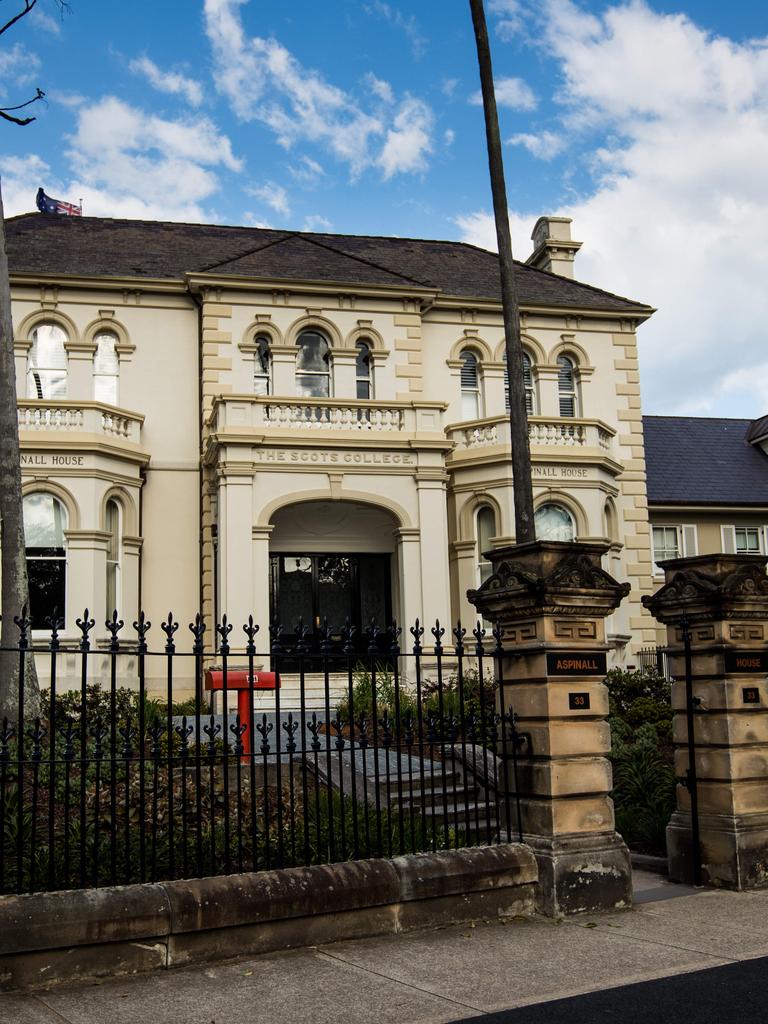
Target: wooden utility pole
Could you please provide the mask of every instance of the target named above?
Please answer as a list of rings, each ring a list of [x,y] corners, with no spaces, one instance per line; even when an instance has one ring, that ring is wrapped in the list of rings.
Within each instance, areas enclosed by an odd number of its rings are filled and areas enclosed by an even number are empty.
[[[508,376],[515,525],[516,543],[535,541],[529,434],[525,399],[523,353],[520,334],[519,306],[512,249],[505,181],[491,58],[483,0],[470,0],[478,57],[485,121],[491,186],[497,236]]]

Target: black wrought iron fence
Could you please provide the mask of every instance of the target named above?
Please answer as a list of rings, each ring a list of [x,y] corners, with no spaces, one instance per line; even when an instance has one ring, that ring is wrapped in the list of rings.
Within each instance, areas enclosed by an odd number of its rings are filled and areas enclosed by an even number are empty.
[[[367,629],[364,653],[352,627],[322,629],[316,642],[301,622],[285,642],[282,627],[271,626],[268,650],[259,652],[258,627],[249,618],[236,649],[227,617],[215,628],[215,643],[206,645],[206,627],[199,616],[190,624],[185,645],[172,614],[155,631],[142,613],[130,631],[115,614],[106,624],[108,639],[102,645],[91,640],[94,622],[87,613],[77,623],[80,639],[65,641],[55,620],[44,640],[31,636],[27,618],[18,619],[19,714],[0,723],[0,893],[98,886],[263,869],[483,844],[521,837],[519,759],[529,741],[516,727],[509,680],[504,680],[501,632],[476,629],[412,626],[406,644],[398,626]],[[40,707],[30,708],[26,683],[32,654],[44,687]]]

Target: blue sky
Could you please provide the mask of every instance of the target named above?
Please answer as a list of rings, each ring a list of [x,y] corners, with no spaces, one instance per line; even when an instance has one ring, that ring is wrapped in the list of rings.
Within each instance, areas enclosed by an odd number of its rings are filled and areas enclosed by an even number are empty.
[[[0,73],[5,105],[24,100],[38,84],[48,95],[29,128],[1,127],[0,164],[7,215],[32,209],[38,184],[55,197],[84,202],[85,214],[264,225],[309,230],[456,238],[491,247],[494,243],[482,120],[471,22],[466,0],[332,0],[287,4],[264,0],[70,1],[70,12],[60,19],[53,0],[40,0],[34,13],[1,38]],[[528,256],[531,225],[542,212],[572,215],[574,236],[585,244],[577,259],[577,277],[655,305],[660,310],[641,333],[644,407],[648,412],[754,416],[768,412],[768,174],[768,41],[760,4],[692,0],[619,3],[572,0],[486,0],[493,49],[516,256]]]

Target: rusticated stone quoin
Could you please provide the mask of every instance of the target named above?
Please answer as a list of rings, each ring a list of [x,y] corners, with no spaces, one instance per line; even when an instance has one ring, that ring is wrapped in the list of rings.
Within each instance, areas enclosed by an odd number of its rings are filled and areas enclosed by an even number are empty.
[[[768,578],[764,556],[719,554],[663,561],[666,581],[657,593],[643,599],[647,608],[666,628],[674,714],[675,763],[677,778],[684,778],[689,767],[685,687],[685,661],[682,626],[686,624],[691,636],[692,691],[698,703],[694,725],[702,879],[707,884],[736,889],[768,887],[768,689],[764,656],[768,650]],[[666,830],[670,877],[681,881],[691,879],[692,868],[690,792],[680,784],[677,790],[677,807]]]
[[[525,840],[536,852],[540,875],[537,903],[545,913],[557,914],[625,906],[631,903],[631,874],[628,850],[615,829],[611,779],[607,689],[604,684],[606,652],[604,621],[629,593],[629,584],[616,582],[602,567],[601,560],[609,547],[598,544],[538,542],[497,549],[489,554],[494,572],[480,589],[468,592],[468,598],[485,618],[500,625],[505,653],[500,662],[499,693],[504,713],[512,709],[517,716],[517,728],[526,738],[519,764],[522,827]],[[510,776],[505,784],[514,787]]]

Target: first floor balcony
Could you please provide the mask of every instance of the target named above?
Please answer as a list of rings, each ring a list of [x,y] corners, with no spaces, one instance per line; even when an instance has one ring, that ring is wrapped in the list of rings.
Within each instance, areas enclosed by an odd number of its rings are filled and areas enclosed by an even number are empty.
[[[144,419],[142,415],[102,403],[91,401],[22,399],[17,402],[20,440],[41,441],[44,435],[56,435],[56,441],[66,440],[76,442],[88,436],[102,439],[106,442],[139,445],[141,441],[141,429]]]

